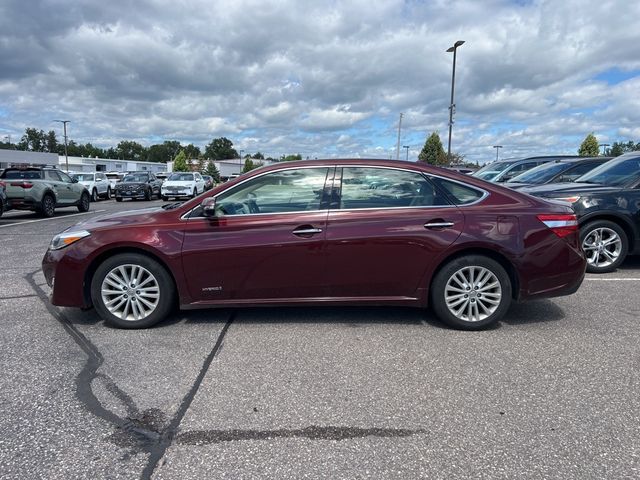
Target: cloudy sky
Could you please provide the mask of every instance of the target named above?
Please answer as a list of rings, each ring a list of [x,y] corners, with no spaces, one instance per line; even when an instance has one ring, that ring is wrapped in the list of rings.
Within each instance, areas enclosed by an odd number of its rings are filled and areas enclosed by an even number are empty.
[[[367,0],[339,1],[149,0],[1,0],[0,5],[0,137],[20,138],[26,127],[62,132],[52,119],[70,119],[69,136],[76,141],[106,147],[126,138],[148,145],[170,139],[203,146],[213,138],[225,135],[248,154],[258,151],[274,157],[298,152],[307,157],[395,157],[399,113],[404,113],[401,145],[410,145],[409,159],[415,159],[429,132],[439,131],[446,148],[453,54],[444,51],[457,40],[467,41],[458,51],[456,75],[456,113],[452,150],[481,163],[496,157],[492,145],[503,145],[501,157],[556,153],[575,153],[582,139],[592,130],[601,143],[623,140],[640,141],[640,3],[623,0],[561,0],[549,1],[503,0],[435,1]]]

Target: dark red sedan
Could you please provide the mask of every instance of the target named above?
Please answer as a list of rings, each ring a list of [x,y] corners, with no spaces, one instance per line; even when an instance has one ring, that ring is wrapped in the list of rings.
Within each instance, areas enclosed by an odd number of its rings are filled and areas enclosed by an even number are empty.
[[[448,170],[407,162],[371,160],[326,160],[283,163],[261,168],[187,202],[97,218],[74,226],[54,238],[43,260],[43,271],[52,291],[53,305],[88,308],[93,305],[106,322],[121,328],[146,328],[162,320],[177,303],[182,309],[266,305],[369,305],[430,306],[441,320],[456,328],[479,329],[495,323],[507,312],[511,301],[566,295],[576,291],[584,278],[586,262],[579,245],[576,217],[568,205],[548,202]]]

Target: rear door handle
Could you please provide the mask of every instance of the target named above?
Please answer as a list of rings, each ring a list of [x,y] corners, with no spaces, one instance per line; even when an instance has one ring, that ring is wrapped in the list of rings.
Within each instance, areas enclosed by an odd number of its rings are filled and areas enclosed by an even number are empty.
[[[429,222],[424,224],[424,228],[428,229],[443,228],[447,228],[452,227],[456,224],[453,222],[440,221],[436,221],[434,222]]]
[[[292,233],[295,235],[303,236],[306,235],[312,235],[317,234],[322,232],[322,229],[309,226],[305,226],[295,229]]]

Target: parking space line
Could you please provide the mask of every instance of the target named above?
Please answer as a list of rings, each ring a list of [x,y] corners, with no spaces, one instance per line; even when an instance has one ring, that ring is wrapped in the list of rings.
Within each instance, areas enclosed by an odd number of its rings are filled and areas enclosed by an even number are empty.
[[[77,216],[90,214],[99,213],[107,211],[106,208],[102,210],[83,212],[57,217],[45,218],[41,219],[29,220],[21,222],[17,222],[9,224],[4,225],[0,225],[0,228],[4,228],[14,226],[27,224],[45,221],[60,219],[68,218]]]
[[[635,278],[631,277],[633,278],[585,278],[585,280],[592,281],[640,281],[640,278]]]

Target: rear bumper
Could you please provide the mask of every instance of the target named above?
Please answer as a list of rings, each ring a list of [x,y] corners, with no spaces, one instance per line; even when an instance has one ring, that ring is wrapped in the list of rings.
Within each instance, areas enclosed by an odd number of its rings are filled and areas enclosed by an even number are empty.
[[[36,203],[30,198],[21,198],[19,199],[8,199],[5,205],[6,210],[12,209],[21,210],[32,210],[32,211],[36,209]]]

